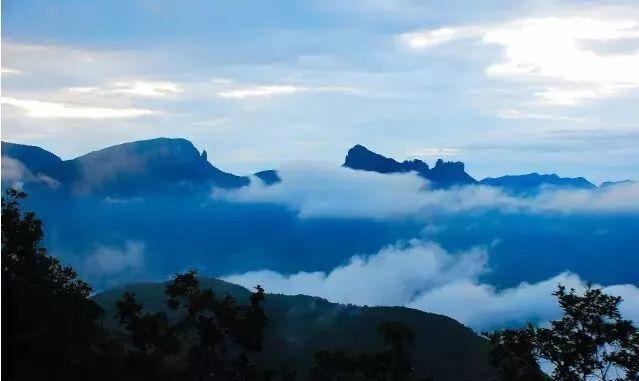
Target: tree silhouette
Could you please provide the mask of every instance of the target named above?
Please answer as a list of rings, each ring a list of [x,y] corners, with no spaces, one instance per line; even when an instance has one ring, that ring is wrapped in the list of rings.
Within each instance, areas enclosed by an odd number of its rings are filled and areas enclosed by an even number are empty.
[[[413,372],[408,346],[413,344],[415,336],[411,328],[404,323],[391,321],[382,323],[377,329],[384,341],[390,361],[391,380],[395,381],[404,379]]]
[[[499,369],[504,380],[541,380],[545,377],[539,369],[536,359],[540,359],[549,363],[552,368],[551,380],[572,381],[599,380],[604,381],[639,381],[639,332],[631,321],[623,319],[618,308],[622,298],[608,295],[600,289],[589,286],[583,295],[578,295],[574,289],[568,291],[561,284],[553,295],[557,297],[564,314],[560,320],[552,321],[548,328],[536,328],[531,326],[518,330],[509,330],[488,334],[493,345],[492,356],[493,362]]]
[[[380,324],[377,331],[383,342],[383,349],[377,353],[371,354],[363,352],[354,358],[342,350],[323,350],[315,352],[315,366],[311,375],[312,380],[322,380],[341,381],[353,380],[400,381],[406,379],[412,375],[414,369],[410,358],[409,345],[413,343],[415,337],[411,328],[407,325],[400,322],[391,321]]]
[[[261,306],[265,293],[261,287],[257,285],[257,291],[251,295],[249,305],[241,305],[229,294],[219,299],[211,289],[201,290],[195,271],[176,275],[171,283],[167,284],[166,293],[170,309],[183,312],[183,318],[177,323],[181,334],[191,345],[189,353],[191,373],[196,380],[241,380],[256,379],[262,375],[254,363],[253,355],[262,350],[264,336],[263,331],[266,326],[267,318]]]
[[[160,362],[165,355],[177,354],[180,348],[180,343],[178,337],[178,329],[170,323],[164,312],[144,313],[142,305],[137,302],[134,294],[124,293],[121,299],[116,302],[117,314],[121,325],[125,326],[129,334],[129,340],[134,349],[128,352],[126,372],[135,377],[152,380],[167,379],[168,375]]]
[[[2,350],[3,376],[10,380],[82,379],[98,379],[95,369],[104,363],[97,357],[105,343],[105,331],[101,328],[102,309],[90,299],[91,287],[79,279],[73,269],[62,265],[58,260],[47,255],[46,249],[40,245],[44,235],[41,221],[31,212],[21,212],[20,201],[26,197],[25,193],[10,188],[2,198],[2,248],[1,252],[2,266]]]
[[[488,334],[492,345],[492,349],[490,355],[492,363],[497,367],[503,381],[541,381],[545,380],[545,376],[539,367],[536,356],[535,341],[536,330],[533,326],[529,325],[527,327],[518,330],[512,329],[506,329],[496,333]]]

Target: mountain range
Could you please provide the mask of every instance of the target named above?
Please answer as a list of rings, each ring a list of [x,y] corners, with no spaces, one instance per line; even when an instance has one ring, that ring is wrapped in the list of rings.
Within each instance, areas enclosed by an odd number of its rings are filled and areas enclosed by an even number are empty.
[[[206,151],[199,152],[192,143],[185,139],[157,138],[116,145],[69,160],[63,160],[54,154],[39,147],[6,142],[2,142],[2,155],[20,162],[33,174],[44,175],[66,188],[80,194],[100,194],[115,197],[135,196],[150,193],[180,191],[186,189],[237,188],[250,184],[250,177],[237,175],[222,171],[209,162]],[[582,177],[571,178],[550,174],[533,173],[520,175],[508,175],[477,180],[467,173],[463,162],[449,162],[438,159],[432,168],[422,160],[415,159],[400,162],[372,151],[359,144],[349,149],[342,166],[350,169],[376,172],[385,174],[414,172],[430,182],[432,188],[437,189],[476,184],[498,187],[509,193],[519,195],[530,195],[546,187],[586,189],[593,189],[597,186]],[[252,174],[269,186],[282,180],[276,170],[266,170]],[[614,182],[605,182],[602,186],[609,186]]]
[[[94,193],[117,197],[131,196],[180,189],[186,187],[208,189],[212,187],[225,188],[235,188],[248,185],[250,181],[247,176],[239,176],[219,170],[208,161],[206,151],[199,152],[192,143],[184,139],[159,138],[120,144],[86,154],[71,160],[62,160],[55,155],[38,147],[2,142],[2,155],[20,161],[32,174],[42,174],[54,179],[60,184],[80,194]],[[274,171],[263,171],[254,175],[271,184],[279,179]]]

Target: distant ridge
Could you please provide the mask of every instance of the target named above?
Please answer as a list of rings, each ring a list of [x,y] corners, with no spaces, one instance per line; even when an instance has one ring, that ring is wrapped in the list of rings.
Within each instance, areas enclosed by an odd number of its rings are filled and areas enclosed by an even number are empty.
[[[627,185],[634,184],[637,182],[636,181],[628,179],[624,180],[618,181],[610,181],[604,182],[600,184],[600,188],[603,188],[618,185]]]
[[[199,152],[191,142],[184,138],[160,138],[123,143],[85,154],[71,160],[62,160],[56,155],[39,147],[2,141],[2,156],[18,160],[34,175],[41,174],[59,183],[62,188],[81,194],[95,194],[118,197],[125,197],[164,192],[182,192],[186,190],[208,191],[213,187],[230,189],[249,185],[249,176],[240,176],[222,171],[209,162],[206,150]],[[448,162],[438,159],[432,167],[420,159],[407,160],[400,162],[372,151],[362,145],[358,144],[349,149],[342,166],[357,170],[370,171],[384,174],[413,172],[430,181],[434,188],[445,188],[474,184],[479,184],[501,188],[508,193],[516,195],[530,195],[547,188],[594,189],[598,187],[583,177],[561,177],[556,174],[544,174],[534,173],[485,178],[478,182],[467,173],[463,162]],[[270,169],[252,174],[268,186],[283,181],[276,170]],[[600,187],[631,183],[632,179],[614,182],[603,182]]]
[[[464,162],[445,162],[441,159],[437,160],[435,166],[431,169],[427,163],[417,159],[400,162],[371,151],[362,145],[358,144],[348,150],[343,166],[352,169],[370,171],[381,173],[396,173],[415,172],[422,177],[431,181],[436,188],[444,188],[472,184],[478,182],[465,172]]]
[[[481,180],[479,184],[492,186],[501,188],[512,194],[523,195],[538,192],[542,187],[548,187],[582,189],[593,189],[598,187],[583,177],[570,178],[568,177],[560,177],[555,174],[545,174],[531,173],[522,175],[510,175],[493,178],[486,178]]]
[[[36,173],[44,171],[48,168],[58,165],[63,161],[58,156],[48,151],[36,146],[13,143],[2,141],[1,144],[1,148],[2,156],[9,157],[19,161],[26,166],[29,171]]]
[[[164,192],[171,189],[208,187],[234,188],[246,185],[250,182],[248,177],[234,175],[220,170],[208,162],[206,151],[200,152],[187,139],[158,138],[120,144],[89,153],[71,160],[62,161],[56,156],[37,147],[3,143],[3,154],[21,161],[32,171],[42,171],[48,176],[58,181],[65,187],[81,194],[101,194],[111,196],[132,196],[150,193]]]

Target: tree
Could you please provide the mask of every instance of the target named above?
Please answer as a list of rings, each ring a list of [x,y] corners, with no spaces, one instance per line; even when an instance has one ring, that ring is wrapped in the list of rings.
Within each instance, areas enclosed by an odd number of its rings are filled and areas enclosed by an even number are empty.
[[[504,380],[539,380],[544,379],[536,360],[540,359],[549,363],[552,369],[551,379],[559,381],[583,381],[590,380],[613,381],[639,381],[639,332],[631,321],[623,319],[618,308],[622,298],[608,295],[600,289],[588,286],[583,295],[578,295],[574,289],[568,291],[561,284],[553,295],[557,297],[564,314],[560,320],[552,321],[548,328],[536,328],[531,326],[518,330],[507,330],[487,335],[493,344],[492,355],[493,362],[499,368]],[[518,369],[527,369],[525,373],[517,372]]]
[[[404,323],[391,321],[380,324],[378,328],[378,332],[383,342],[383,350],[373,354],[363,352],[353,358],[343,350],[323,350],[315,352],[315,366],[311,375],[311,380],[329,380],[333,381],[354,380],[400,381],[406,379],[412,375],[413,369],[408,346],[414,342],[414,334],[411,328]],[[429,376],[425,375],[427,381]]]
[[[117,310],[116,315],[119,319],[121,325],[125,326],[129,334],[129,339],[134,351],[128,351],[126,373],[132,377],[152,380],[167,379],[169,374],[162,366],[161,361],[165,355],[178,354],[180,347],[178,335],[178,329],[170,323],[164,312],[144,313],[142,305],[136,301],[135,295],[127,292],[116,303]]]
[[[490,355],[492,363],[497,367],[503,381],[543,381],[545,377],[537,362],[535,346],[535,338],[536,332],[534,327],[528,325],[527,327],[518,330],[512,329],[506,329],[500,332],[488,334],[491,342],[492,349]]]
[[[267,317],[261,306],[265,296],[264,290],[258,284],[256,293],[251,294],[249,305],[239,305],[231,295],[227,294],[223,298],[219,298],[209,289],[201,290],[195,270],[182,274],[177,274],[166,289],[167,301],[170,308],[183,313],[183,317],[177,325],[185,341],[191,343],[189,355],[192,375],[198,380],[214,379],[219,380],[247,380],[262,377],[262,373],[255,366],[253,355],[262,350]]]
[[[44,236],[42,222],[33,212],[21,212],[20,203],[28,195],[14,189],[8,189],[2,199],[2,248],[1,252],[2,266],[2,352],[3,376],[10,380],[81,379],[94,379],[99,378],[94,369],[104,363],[97,357],[105,340],[106,332],[101,328],[102,309],[90,299],[91,287],[79,279],[73,269],[62,265],[58,259],[49,256],[41,243]]]
[[[391,321],[383,323],[378,327],[378,331],[382,337],[387,348],[387,352],[390,359],[390,366],[391,378],[393,381],[404,379],[413,372],[408,346],[413,344],[415,336],[411,328],[404,323]]]

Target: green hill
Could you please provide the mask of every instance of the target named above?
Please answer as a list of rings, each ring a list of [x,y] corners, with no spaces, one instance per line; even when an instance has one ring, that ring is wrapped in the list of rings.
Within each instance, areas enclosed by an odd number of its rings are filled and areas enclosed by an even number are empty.
[[[354,354],[363,351],[376,351],[382,347],[377,334],[377,326],[384,321],[399,321],[411,326],[416,336],[412,352],[417,376],[430,371],[435,381],[496,380],[495,372],[489,364],[487,342],[468,328],[448,317],[400,307],[361,307],[331,303],[323,299],[302,295],[291,296],[276,294],[267,294],[264,308],[269,318],[264,350],[259,361],[263,367],[278,369],[283,362],[290,368],[296,368],[301,379],[305,379],[313,364],[314,352],[320,349],[341,349]],[[167,310],[163,283],[139,283],[96,294],[94,298],[106,311],[106,327],[117,328],[114,303],[125,291],[134,293],[147,311]],[[219,296],[228,292],[242,303],[248,300],[249,289],[219,280],[202,278],[201,288],[210,288]]]

